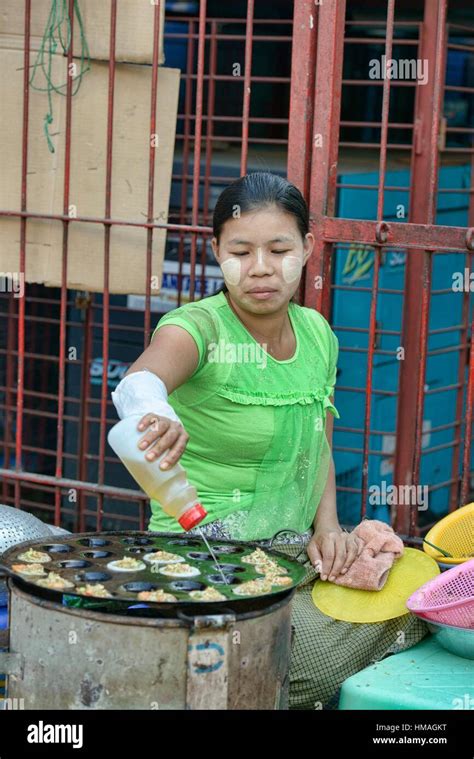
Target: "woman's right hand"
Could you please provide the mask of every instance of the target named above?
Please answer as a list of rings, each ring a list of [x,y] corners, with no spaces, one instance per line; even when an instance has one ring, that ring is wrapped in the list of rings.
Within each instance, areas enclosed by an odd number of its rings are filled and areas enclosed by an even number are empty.
[[[180,458],[186,447],[189,437],[182,424],[174,421],[166,417],[151,413],[148,413],[139,420],[137,428],[139,431],[147,429],[146,433],[138,442],[138,447],[146,452],[145,455],[146,459],[152,462],[158,458],[163,452],[168,451],[167,455],[163,459],[160,463],[160,468],[167,469],[174,465]]]
[[[356,534],[345,532],[339,525],[331,528],[321,528],[316,530],[306,548],[308,556],[316,570],[320,573],[321,580],[328,580],[333,581],[340,574],[345,574],[355,560],[363,550],[365,543]]]

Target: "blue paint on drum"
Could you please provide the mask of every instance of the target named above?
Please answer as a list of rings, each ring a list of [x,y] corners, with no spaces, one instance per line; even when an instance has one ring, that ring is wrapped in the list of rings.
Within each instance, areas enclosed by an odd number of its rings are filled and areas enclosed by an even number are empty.
[[[222,658],[212,664],[206,665],[201,665],[195,661],[194,667],[196,674],[205,674],[216,671],[223,665],[224,649],[217,643],[208,643],[195,644],[195,646],[189,645],[188,650],[194,648],[198,651],[213,649],[217,651]]]

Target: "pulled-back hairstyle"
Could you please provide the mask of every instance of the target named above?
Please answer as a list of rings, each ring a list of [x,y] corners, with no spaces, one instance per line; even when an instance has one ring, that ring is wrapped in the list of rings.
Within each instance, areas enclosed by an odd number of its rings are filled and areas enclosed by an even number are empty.
[[[258,171],[247,174],[233,182],[223,190],[218,199],[213,214],[213,231],[218,243],[225,222],[235,217],[236,210],[241,214],[275,205],[283,211],[294,216],[299,231],[303,240],[309,231],[309,212],[306,202],[298,188],[286,179],[270,172]],[[227,287],[224,282],[222,286],[217,292],[227,292]]]

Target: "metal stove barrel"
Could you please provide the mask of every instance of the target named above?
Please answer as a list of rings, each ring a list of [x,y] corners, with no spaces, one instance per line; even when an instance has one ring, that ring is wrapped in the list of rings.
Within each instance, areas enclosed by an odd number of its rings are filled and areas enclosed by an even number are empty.
[[[10,654],[0,654],[0,670],[8,672],[8,698],[23,703],[25,709],[286,709],[288,702],[288,677],[291,648],[291,594],[286,593],[261,608],[250,612],[210,615],[190,615],[178,610],[175,618],[151,618],[106,614],[88,609],[73,609],[35,595],[19,587],[16,580],[9,578],[10,600]]]
[[[86,608],[74,608],[64,604],[62,593],[47,591],[14,575],[11,568],[22,548],[13,548],[5,553],[4,561],[10,564],[10,651],[0,655],[0,670],[8,673],[8,698],[23,703],[25,709],[284,709],[288,702],[288,678],[291,649],[291,599],[295,587],[254,598],[235,598],[229,590],[226,602],[193,604],[180,600],[176,603],[152,604],[147,610],[125,605],[127,613]],[[60,567],[64,548],[90,553],[91,543],[105,543],[113,551],[124,544],[130,551],[150,542],[145,534],[133,532],[71,535],[48,543],[56,564]],[[183,538],[172,542],[174,550],[196,550],[195,540]],[[251,549],[229,542],[227,549],[237,556]],[[295,564],[291,571],[296,579],[302,570]],[[111,557],[90,559],[98,565]],[[78,571],[65,567],[63,575]]]

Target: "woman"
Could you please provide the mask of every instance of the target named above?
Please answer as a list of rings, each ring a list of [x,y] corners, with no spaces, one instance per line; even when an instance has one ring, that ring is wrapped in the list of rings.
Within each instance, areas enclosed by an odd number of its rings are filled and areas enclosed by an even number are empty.
[[[376,659],[413,645],[426,634],[427,627],[411,614],[388,622],[368,625],[339,622],[321,613],[312,603],[311,590],[316,577],[327,580],[347,571],[362,549],[360,539],[340,528],[336,508],[335,470],[331,452],[333,416],[339,416],[333,402],[338,346],[337,338],[321,314],[292,301],[314,244],[306,203],[296,187],[277,175],[259,171],[240,178],[222,192],[214,210],[212,248],[226,283],[217,294],[183,306],[162,317],[153,334],[151,344],[130,368],[122,383],[136,384],[134,410],[146,411],[138,427],[144,431],[141,446],[150,462],[168,450],[161,467],[181,461],[208,514],[199,526],[208,537],[247,540],[266,540],[282,530],[298,532],[280,547],[290,556],[298,556],[302,540],[307,553],[299,558],[308,570],[294,597],[292,623],[295,631],[290,674],[290,708],[334,708],[341,682]],[[150,531],[182,531],[177,522],[166,515],[157,502],[151,501]],[[120,415],[118,386],[114,399]]]

